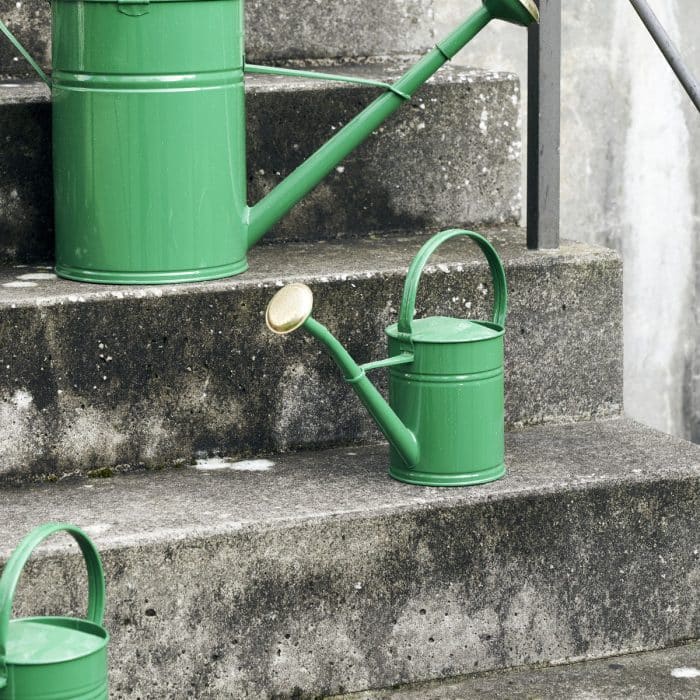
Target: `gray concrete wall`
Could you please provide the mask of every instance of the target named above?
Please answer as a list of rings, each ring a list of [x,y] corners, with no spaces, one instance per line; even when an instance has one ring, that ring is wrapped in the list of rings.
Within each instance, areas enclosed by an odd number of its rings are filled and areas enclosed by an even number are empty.
[[[622,252],[625,266],[625,403],[627,414],[662,430],[700,441],[700,313],[695,302],[700,286],[697,238],[700,227],[700,119],[628,2],[624,0],[579,0],[563,3],[561,184],[562,188],[562,236],[611,246]],[[518,72],[525,85],[526,53],[520,29],[503,25],[486,30],[459,57],[461,63]],[[700,74],[700,4],[695,0],[649,0],[652,7],[678,45],[696,74]],[[463,0],[446,0],[436,6],[437,29],[440,34],[466,12]]]

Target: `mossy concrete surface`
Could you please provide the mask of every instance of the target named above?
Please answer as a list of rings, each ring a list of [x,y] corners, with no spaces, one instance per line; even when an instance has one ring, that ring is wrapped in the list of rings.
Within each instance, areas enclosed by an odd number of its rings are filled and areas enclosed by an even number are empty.
[[[27,530],[46,520],[67,520],[85,528],[103,553],[108,585],[107,627],[112,635],[110,651],[112,691],[115,698],[301,698],[364,690],[527,664],[554,663],[656,648],[700,636],[700,540],[700,448],[621,419],[526,429],[507,435],[507,477],[480,487],[446,489],[414,487],[389,479],[386,446],[308,453],[235,463],[206,459],[195,467],[0,489],[0,559],[4,559]],[[30,564],[15,606],[16,614],[84,613],[84,569],[75,547],[58,538]]]
[[[259,246],[250,253],[250,271],[237,277],[210,283],[138,287],[88,285],[55,279],[50,271],[25,267],[5,268],[0,274],[0,433],[0,479],[21,480],[100,468],[175,465],[203,454],[236,456],[376,441],[381,435],[323,347],[304,332],[276,337],[264,325],[264,309],[278,287],[291,281],[310,283],[315,295],[315,317],[331,329],[360,363],[386,356],[385,327],[396,321],[407,267],[428,235],[418,232],[408,236],[348,241]],[[565,242],[558,251],[526,251],[524,231],[512,228],[485,231],[503,257],[511,293],[506,336],[506,421],[510,425],[576,420],[619,414],[622,388],[620,260],[614,252],[602,248]],[[418,314],[489,318],[492,285],[488,268],[476,245],[456,239],[439,250],[426,269],[418,294]],[[372,373],[383,391],[385,373]]]

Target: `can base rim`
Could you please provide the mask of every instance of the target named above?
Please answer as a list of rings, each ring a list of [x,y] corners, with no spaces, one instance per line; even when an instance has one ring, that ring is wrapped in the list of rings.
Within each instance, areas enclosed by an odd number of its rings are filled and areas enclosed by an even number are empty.
[[[160,272],[114,271],[92,270],[57,264],[54,270],[59,277],[75,281],[102,284],[115,284],[138,285],[182,283],[213,280],[238,275],[249,269],[247,259],[243,259],[226,265],[206,268]]]
[[[463,486],[483,484],[500,479],[506,474],[505,463],[478,471],[471,470],[469,473],[443,474],[410,470],[400,467],[391,466],[389,470],[390,476],[399,481],[413,485],[428,486]]]

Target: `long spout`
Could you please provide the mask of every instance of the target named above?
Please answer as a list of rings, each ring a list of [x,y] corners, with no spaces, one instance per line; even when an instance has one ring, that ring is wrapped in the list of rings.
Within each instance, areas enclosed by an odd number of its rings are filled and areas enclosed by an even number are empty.
[[[477,10],[464,22],[414,65],[385,93],[376,99],[290,174],[265,197],[248,210],[248,248],[253,245],[290,209],[308,193],[351,152],[367,138],[392,114],[406,101],[441,67],[452,58],[494,18],[526,26],[539,18],[537,7],[532,0],[483,0],[483,6]]]
[[[363,368],[356,363],[347,351],[325,326],[311,317],[313,298],[311,291],[305,284],[291,284],[278,291],[268,305],[266,313],[266,322],[269,329],[278,334],[287,334],[301,327],[325,345],[334,360],[342,370],[346,381],[350,384],[372,416],[382,432],[409,468],[415,467],[419,459],[419,446],[415,435],[407,428],[368,378]]]

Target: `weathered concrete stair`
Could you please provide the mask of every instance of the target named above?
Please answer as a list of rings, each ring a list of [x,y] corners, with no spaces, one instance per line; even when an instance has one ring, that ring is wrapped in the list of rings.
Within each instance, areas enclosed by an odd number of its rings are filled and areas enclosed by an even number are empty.
[[[408,231],[457,225],[517,222],[520,205],[520,166],[519,87],[516,77],[448,66],[339,166],[268,234],[266,240],[311,240],[364,235],[371,231]],[[247,77],[249,202],[255,203],[382,91],[371,88],[332,82],[253,75]],[[53,204],[50,147],[50,117],[49,90],[40,82],[0,84],[0,141],[4,153],[0,166],[0,262],[19,263],[44,262],[53,260]],[[364,65],[324,66],[323,71],[392,81],[407,64],[395,60]]]
[[[78,285],[52,277],[52,205],[48,90],[34,82],[0,90],[0,340],[0,566],[22,534],[46,519],[70,520],[88,529],[104,554],[108,583],[112,691],[115,698],[297,698],[391,686],[525,664],[554,663],[653,648],[700,636],[698,509],[700,502],[700,449],[618,418],[622,398],[621,269],[612,251],[569,242],[550,252],[526,252],[518,220],[520,179],[519,90],[514,76],[447,68],[270,233],[270,243],[252,250],[250,273],[207,284],[140,288]],[[462,224],[485,231],[505,260],[510,291],[506,369],[507,439],[508,478],[482,487],[445,490],[412,487],[389,480],[380,436],[322,348],[301,333],[281,340],[266,332],[261,315],[276,286],[303,279],[316,293],[316,313],[361,361],[385,356],[383,328],[395,319],[407,264],[429,232]],[[390,80],[403,66],[398,54],[414,54],[434,43],[431,0],[323,4],[310,0],[276,3],[248,1],[247,57],[250,61],[284,63],[297,58],[307,67]],[[377,93],[357,86],[252,76],[248,83],[249,200],[256,201]],[[490,302],[488,270],[478,254],[459,241],[436,256],[422,283],[419,312],[484,317]],[[80,559],[56,539],[28,568],[16,613],[83,612]],[[48,6],[38,0],[0,2],[0,11],[45,64],[49,53]],[[0,42],[0,77],[33,78],[5,42]],[[264,454],[270,461],[232,462],[235,458]],[[333,450],[275,454],[336,446]]]
[[[342,700],[506,700],[557,700],[566,699],[625,700],[640,698],[647,700],[683,700],[700,697],[700,642],[692,642],[665,649],[543,668],[520,668],[507,671],[470,674],[465,677],[378,691],[366,691],[342,696]]]
[[[407,486],[387,477],[387,450],[384,446],[273,457],[274,465],[252,472],[250,464],[231,464],[229,470],[202,471],[191,468],[0,489],[0,559],[6,557],[21,535],[37,523],[53,519],[73,521],[87,529],[103,552],[109,592],[106,624],[111,634],[111,679],[114,698],[301,698],[452,676],[479,670],[597,657],[652,648],[700,636],[698,513],[700,509],[700,448],[620,419],[530,428],[507,435],[507,478],[481,487],[442,490]],[[83,612],[85,592],[73,582],[84,576],[76,552],[58,541],[29,567],[15,613]]]
[[[348,57],[388,56],[420,52],[435,45],[433,0],[390,0],[380,3],[369,0],[340,1],[325,5],[314,0],[287,0],[283,2],[271,2],[264,0],[246,0],[246,58],[252,62],[272,62],[293,59],[332,59]],[[0,16],[46,70],[51,68],[51,6],[42,0],[0,0]],[[0,41],[0,75],[16,78],[36,78],[29,64],[19,57],[8,41]]]
[[[242,455],[373,441],[380,437],[369,417],[321,346],[304,333],[275,338],[264,326],[263,312],[276,287],[299,279],[310,284],[316,295],[315,316],[334,331],[360,363],[386,356],[384,328],[396,320],[407,267],[427,235],[414,233],[410,236],[262,246],[251,251],[251,270],[239,277],[203,284],[154,287],[112,287],[59,281],[47,270],[26,267],[5,268],[0,275],[0,432],[0,479],[15,480],[123,465],[161,466],[189,460],[198,452]],[[522,230],[512,228],[486,231],[504,259],[511,293],[506,344],[506,417],[509,425],[583,419],[620,413],[622,392],[620,259],[611,250],[567,242],[558,251],[527,252]],[[419,295],[419,313],[486,318],[490,314],[490,275],[477,247],[458,239],[437,252],[424,275]],[[375,374],[383,388],[383,372]]]

